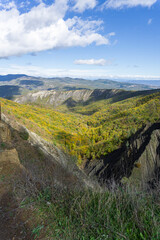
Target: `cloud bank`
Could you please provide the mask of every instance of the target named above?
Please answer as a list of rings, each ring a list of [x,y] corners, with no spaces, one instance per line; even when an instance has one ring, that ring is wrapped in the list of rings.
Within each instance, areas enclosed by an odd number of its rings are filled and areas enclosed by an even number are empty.
[[[63,69],[57,68],[58,69],[52,68],[42,68],[44,67],[26,65],[24,66],[14,65],[10,65],[10,67],[2,68],[0,66],[0,71],[2,75],[9,74],[22,74],[22,73],[30,76],[49,77],[67,77],[65,76],[78,78],[80,77],[88,79],[117,79],[121,80],[119,79],[125,80],[123,79],[138,80],[160,80],[160,76],[146,75],[139,74],[135,75],[131,75],[123,74],[124,75],[113,74],[109,73],[107,69],[102,69],[98,72],[96,67],[96,69],[85,69],[87,70],[81,69],[69,69],[61,68]]]
[[[67,47],[80,46],[84,47],[93,43],[97,45],[105,45],[109,44],[109,39],[111,36],[109,35],[105,37],[99,33],[99,31],[103,22],[98,20],[83,20],[79,17],[75,17],[66,19],[66,13],[70,10],[69,1],[67,0],[55,0],[55,3],[49,6],[44,4],[43,2],[37,6],[32,8],[29,12],[24,13],[20,13],[13,1],[7,4],[3,4],[3,9],[1,5],[0,16],[0,58],[3,58],[11,56],[20,55],[58,48]],[[74,10],[81,12],[89,8],[93,8],[96,4],[96,0],[75,0]]]
[[[108,62],[104,59],[97,59],[99,60],[93,59],[87,59],[85,60],[76,60],[75,59],[74,64],[81,65],[90,65],[105,66],[107,63]]]
[[[127,7],[129,8],[139,6],[146,7],[150,7],[158,1],[156,0],[108,0],[103,4],[103,8],[114,8],[112,9],[121,8]]]

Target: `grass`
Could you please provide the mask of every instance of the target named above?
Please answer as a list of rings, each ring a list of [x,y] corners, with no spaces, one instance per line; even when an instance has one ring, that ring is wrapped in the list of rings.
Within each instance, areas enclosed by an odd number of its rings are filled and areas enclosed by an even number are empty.
[[[43,192],[39,192],[35,198],[30,197],[31,204],[36,210],[37,218],[41,219],[37,226],[35,225],[32,231],[34,239],[41,239],[41,235],[43,232],[43,239],[62,240],[107,240],[105,239],[113,240],[134,240],[156,240],[160,238],[160,231],[159,227],[160,221],[160,196],[160,191],[144,193],[135,190],[119,188],[113,191],[107,191],[102,193],[89,191],[77,192],[53,191],[48,187]],[[28,198],[26,204],[28,204]]]

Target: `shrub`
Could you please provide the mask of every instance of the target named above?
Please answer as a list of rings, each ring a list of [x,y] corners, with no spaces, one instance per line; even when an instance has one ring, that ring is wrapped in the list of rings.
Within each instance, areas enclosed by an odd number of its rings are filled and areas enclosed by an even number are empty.
[[[20,132],[20,137],[24,140],[28,140],[29,139],[29,135],[27,131],[23,131],[25,132]]]

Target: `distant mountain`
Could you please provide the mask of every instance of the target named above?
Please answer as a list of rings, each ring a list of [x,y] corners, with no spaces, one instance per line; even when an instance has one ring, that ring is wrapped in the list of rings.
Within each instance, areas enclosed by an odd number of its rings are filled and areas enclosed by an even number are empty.
[[[14,74],[10,74],[6,75],[3,75],[5,76],[0,75],[0,81],[11,81],[15,79],[23,77],[27,77],[27,75],[22,74],[18,74],[12,75]]]
[[[156,87],[160,87],[160,80],[121,80],[121,82],[126,83],[126,82],[129,83],[138,84],[152,86]],[[119,81],[118,79],[117,81]]]
[[[147,85],[135,83],[122,82],[104,79],[93,80],[89,80],[78,78],[71,78],[67,77],[61,78],[51,78],[33,77],[22,74],[15,74],[17,75],[12,75],[0,76],[0,88],[5,85],[6,86],[17,86],[23,89],[23,92],[47,90],[52,90],[65,91],[83,89],[114,89],[135,90],[146,90],[155,89],[158,87],[155,87]],[[21,90],[19,94],[20,96],[21,94]],[[4,95],[0,95],[1,97]]]
[[[123,82],[110,80],[102,79],[97,79],[99,80],[94,80],[93,83],[96,89],[97,88],[112,89],[116,89],[133,90],[147,90],[155,88],[147,85],[136,83],[137,84],[133,83]]]

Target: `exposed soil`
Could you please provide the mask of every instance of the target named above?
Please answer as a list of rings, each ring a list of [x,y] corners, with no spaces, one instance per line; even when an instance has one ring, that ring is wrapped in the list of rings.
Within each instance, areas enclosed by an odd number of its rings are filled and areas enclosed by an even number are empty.
[[[31,139],[31,135],[27,136],[25,132],[21,131],[14,126],[1,121],[0,124],[0,240],[17,240],[21,239],[30,240],[34,239],[39,240],[46,239],[42,231],[39,236],[35,238],[33,231],[38,225],[42,224],[40,217],[36,215],[37,211],[33,203],[29,203],[22,207],[21,203],[28,198],[36,196],[48,186],[53,190],[58,189],[59,193],[63,189],[72,189],[76,188],[81,189],[88,185],[84,177],[75,164],[68,165],[67,159],[68,157],[58,149],[51,145],[49,145],[51,152],[47,152],[47,149],[45,143],[38,141],[38,136],[35,136],[36,139]],[[46,155],[43,150],[46,149]],[[64,161],[63,165],[62,159]]]
[[[30,230],[27,225],[23,220],[24,216],[23,217],[24,213],[26,218],[27,217],[26,213],[19,209],[15,199],[14,198],[11,192],[7,192],[1,196],[0,203],[0,240],[23,240],[21,239],[29,240],[33,239],[33,235],[32,237]]]
[[[20,208],[18,203],[14,196],[15,181],[22,179],[25,171],[25,169],[21,164],[19,160],[18,154],[15,148],[13,148],[10,135],[10,131],[6,124],[0,122],[0,179],[0,240],[18,240],[22,239],[29,240],[33,239],[33,235],[32,237],[27,220],[27,212]],[[28,209],[29,216],[30,214]]]

